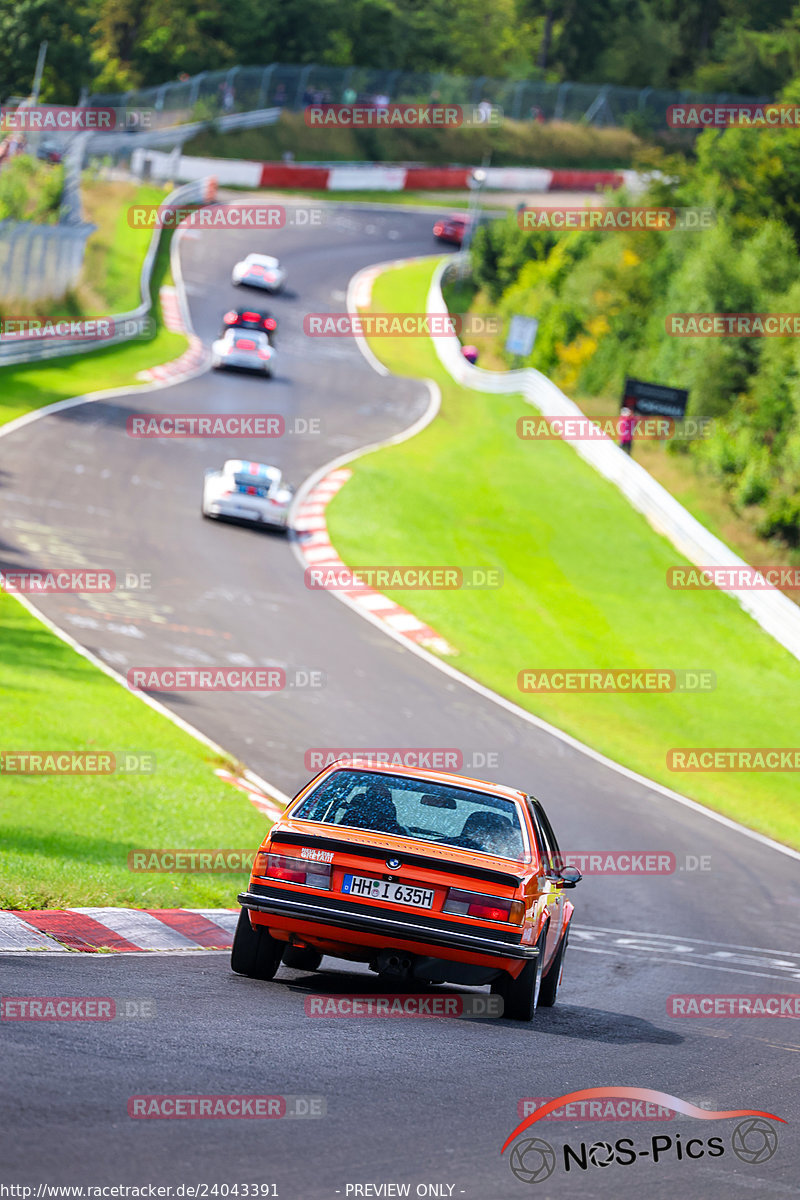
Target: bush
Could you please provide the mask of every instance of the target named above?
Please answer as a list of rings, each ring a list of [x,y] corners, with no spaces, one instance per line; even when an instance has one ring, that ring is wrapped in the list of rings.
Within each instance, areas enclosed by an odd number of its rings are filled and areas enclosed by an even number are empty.
[[[791,495],[785,495],[778,498],[769,506],[765,515],[758,528],[759,535],[766,538],[777,538],[791,548],[797,548],[800,544],[800,490]]]

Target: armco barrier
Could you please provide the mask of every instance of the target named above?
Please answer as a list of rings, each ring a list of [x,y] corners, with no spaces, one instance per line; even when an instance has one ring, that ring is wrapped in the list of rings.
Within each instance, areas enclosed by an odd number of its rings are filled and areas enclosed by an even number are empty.
[[[133,174],[155,179],[190,180],[212,173],[221,185],[229,185],[281,189],[397,191],[406,190],[468,190],[474,169],[464,166],[438,166],[360,162],[306,164],[206,158],[183,155],[176,149],[169,153],[153,148],[136,148],[130,158]],[[582,171],[565,171],[540,168],[487,168],[481,185],[484,190],[511,190],[535,193],[574,190],[584,192],[626,186],[633,192],[642,190],[646,183],[636,172]]]
[[[82,339],[32,338],[15,337],[11,340],[0,340],[0,365],[30,362],[81,353],[131,340],[139,336],[139,323],[151,313],[150,283],[161,234],[161,230],[155,229],[142,268],[140,279],[141,302],[137,308],[126,313],[114,315],[111,319],[117,332],[99,342],[91,337]],[[211,204],[216,196],[217,179],[209,177],[176,189],[163,201],[163,205]]]
[[[327,167],[322,167],[284,164],[280,163],[263,163],[261,170],[260,187],[307,188],[315,190],[324,190],[327,186],[329,171]]]
[[[571,443],[576,452],[622,492],[636,510],[643,514],[654,529],[667,538],[690,563],[697,566],[740,567],[746,565],[730,548],[712,534],[640,465],[633,460],[609,438]],[[501,373],[489,371],[473,366],[464,359],[458,338],[454,336],[433,338],[434,347],[444,367],[455,380],[474,389],[495,394],[521,393],[529,403],[545,416],[582,416],[581,409],[544,375],[532,368]],[[755,620],[796,658],[800,660],[800,608],[779,590],[749,591],[727,590]],[[452,257],[437,268],[428,294],[427,311],[437,314],[447,314],[441,286],[445,271],[453,269],[454,261]]]
[[[100,157],[108,155],[115,159],[129,157],[135,150],[181,147],[184,143],[205,130],[215,129],[225,132],[274,125],[278,120],[282,110],[278,107],[249,112],[229,114],[210,120],[171,125],[140,132],[92,133],[86,143],[87,157]]]

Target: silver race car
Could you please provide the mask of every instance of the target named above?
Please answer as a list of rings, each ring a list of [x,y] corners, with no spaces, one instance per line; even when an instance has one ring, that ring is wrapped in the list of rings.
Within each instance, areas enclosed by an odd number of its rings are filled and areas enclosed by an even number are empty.
[[[210,518],[224,518],[261,524],[281,529],[287,528],[289,510],[295,490],[284,482],[280,469],[274,466],[240,460],[227,460],[221,470],[210,469],[205,472],[202,506],[202,516]]]
[[[279,260],[273,257],[259,254],[250,254],[243,260],[235,264],[232,274],[232,284],[237,285],[244,285],[261,288],[273,293],[282,289],[286,279],[286,272],[280,267]]]
[[[211,348],[213,369],[235,368],[259,372],[268,378],[272,376],[275,362],[275,351],[266,333],[258,330],[244,330],[240,328],[228,328],[220,338],[213,342]]]

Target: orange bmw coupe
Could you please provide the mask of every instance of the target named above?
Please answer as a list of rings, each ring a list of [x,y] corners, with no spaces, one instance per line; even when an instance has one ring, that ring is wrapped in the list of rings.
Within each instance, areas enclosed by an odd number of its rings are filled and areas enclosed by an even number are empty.
[[[315,971],[325,955],[363,962],[384,976],[430,983],[486,985],[503,998],[505,1017],[530,1022],[537,1006],[554,1005],[562,978],[567,941],[574,909],[565,893],[582,879],[577,867],[564,866],[553,830],[539,801],[508,787],[438,771],[382,766],[367,759],[333,762],[307,784],[268,833],[256,855],[248,890],[237,897],[242,907],[232,949],[232,970],[265,981],[273,978],[280,964]]]

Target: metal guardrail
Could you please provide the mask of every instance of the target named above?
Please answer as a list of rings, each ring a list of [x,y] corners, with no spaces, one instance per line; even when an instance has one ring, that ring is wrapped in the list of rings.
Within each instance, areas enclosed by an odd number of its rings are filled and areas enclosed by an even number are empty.
[[[162,231],[156,228],[150,241],[140,275],[140,288],[141,302],[134,310],[106,318],[112,323],[113,333],[101,339],[94,337],[67,339],[43,337],[0,339],[0,366],[32,362],[81,353],[137,339],[146,331],[152,307],[150,288],[153,269]],[[164,205],[206,204],[214,201],[216,193],[216,180],[210,177],[186,184],[176,189],[163,201]],[[45,231],[59,227],[34,227]],[[79,270],[82,260],[82,245],[78,264]],[[71,227],[62,227],[62,232],[69,232]],[[2,268],[0,264],[0,282],[2,279]]]
[[[80,277],[86,243],[95,226],[86,223],[42,225],[31,222],[0,221],[0,301],[33,302],[63,294],[75,285]]]
[[[92,133],[88,135],[84,147],[84,158],[110,154],[115,157],[127,157],[136,149],[176,148],[205,129],[218,129],[224,132],[266,126],[277,123],[282,110],[276,107],[248,112],[231,114],[203,121],[190,122],[141,132]]]
[[[225,70],[200,73],[192,78],[119,94],[92,95],[87,102],[94,107],[113,106],[154,109],[160,122],[171,113],[181,113],[180,121],[191,119],[198,104],[221,115],[263,109],[271,105],[298,111],[308,103],[363,101],[381,94],[391,102],[437,102],[475,106],[485,99],[502,109],[506,116],[516,120],[551,120],[588,123],[598,126],[623,125],[631,116],[646,117],[654,127],[665,125],[668,106],[683,103],[718,103],[767,101],[775,97],[706,93],[566,82],[552,84],[539,79],[516,80],[452,75],[445,73],[412,73],[396,70],[375,70],[364,67],[338,67],[273,63],[262,66],[235,66]]]
[[[86,141],[92,135],[82,132],[71,140],[62,158],[64,176],[59,223],[67,225],[78,225],[83,222],[82,207],[80,191],[81,173],[84,157]]]
[[[691,563],[696,566],[741,567],[747,565],[729,547],[711,533],[638,463],[633,460],[609,438],[572,442],[574,450],[596,470],[619,488],[635,509]],[[436,352],[446,371],[460,383],[485,393],[506,394],[519,393],[544,416],[581,417],[583,412],[550,380],[532,367],[500,373],[474,367],[464,359],[458,337],[433,338]],[[800,608],[779,590],[740,591],[730,588],[729,592],[763,629],[800,661]],[[455,265],[452,257],[437,267],[428,295],[426,311],[438,314],[448,313],[441,286],[446,271]]]

